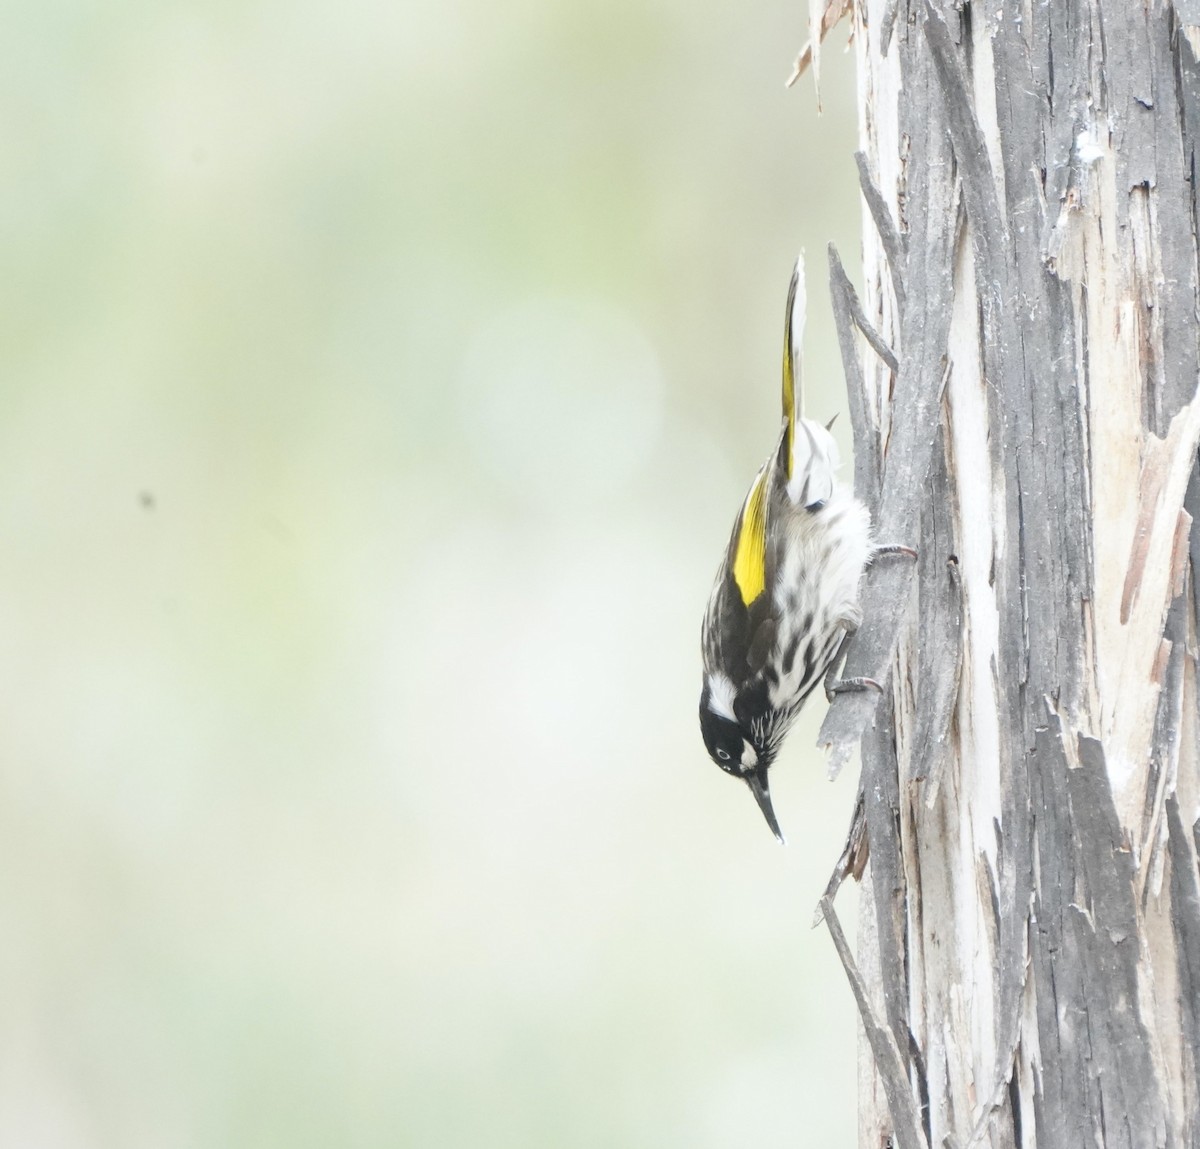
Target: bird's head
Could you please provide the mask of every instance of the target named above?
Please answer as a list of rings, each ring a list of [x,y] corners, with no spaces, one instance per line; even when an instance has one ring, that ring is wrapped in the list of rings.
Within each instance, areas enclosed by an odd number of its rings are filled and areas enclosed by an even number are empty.
[[[784,840],[773,810],[768,783],[768,770],[774,758],[774,748],[763,744],[760,733],[769,727],[765,721],[755,721],[755,715],[748,710],[740,716],[734,705],[735,697],[732,684],[719,676],[709,674],[705,679],[700,701],[699,712],[702,735],[709,755],[725,772],[742,779],[748,785],[772,832],[782,844]]]

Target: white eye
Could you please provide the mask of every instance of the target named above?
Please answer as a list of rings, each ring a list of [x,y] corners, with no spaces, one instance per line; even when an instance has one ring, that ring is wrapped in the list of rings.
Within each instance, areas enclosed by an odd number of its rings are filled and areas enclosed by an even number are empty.
[[[723,749],[718,749],[717,754],[718,758],[723,761],[729,761],[730,757],[729,753]]]

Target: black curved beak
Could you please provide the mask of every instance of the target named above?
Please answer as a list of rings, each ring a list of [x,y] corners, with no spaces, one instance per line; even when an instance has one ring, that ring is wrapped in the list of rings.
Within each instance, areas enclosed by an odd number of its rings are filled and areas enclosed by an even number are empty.
[[[781,844],[786,844],[774,813],[768,786],[766,767],[760,767],[759,771],[745,776],[746,781],[750,788],[773,834]]]

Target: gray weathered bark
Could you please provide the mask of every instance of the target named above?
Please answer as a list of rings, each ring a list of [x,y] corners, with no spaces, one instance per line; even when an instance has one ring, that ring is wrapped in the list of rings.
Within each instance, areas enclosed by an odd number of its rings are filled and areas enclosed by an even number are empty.
[[[1196,156],[1200,127],[1200,0],[983,0],[860,0],[851,10],[860,87],[865,291],[859,306],[834,254],[832,274],[859,454],[856,483],[874,507],[879,540],[917,547],[918,562],[878,562],[864,581],[864,620],[844,672],[890,682],[884,696],[842,694],[831,708],[821,734],[837,765],[862,738],[862,832],[869,840],[857,966],[841,944],[865,1021],[859,1145],[1013,1147],[1200,1147],[1200,725],[1197,702],[1200,433]],[[813,0],[815,30],[847,5]],[[895,350],[893,366],[870,345],[879,339]],[[822,905],[839,940],[831,899]]]

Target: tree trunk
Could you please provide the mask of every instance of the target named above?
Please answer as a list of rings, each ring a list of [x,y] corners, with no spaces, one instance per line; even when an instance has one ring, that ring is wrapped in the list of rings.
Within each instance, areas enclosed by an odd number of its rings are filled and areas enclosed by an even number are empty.
[[[856,483],[874,507],[879,541],[916,547],[919,559],[879,558],[864,581],[864,620],[843,673],[889,681],[885,694],[839,695],[822,731],[837,764],[862,737],[863,821],[871,855],[863,886],[858,963],[842,952],[857,989],[866,1037],[860,1113],[860,1147],[1200,1147],[1200,726],[1197,703],[1200,434],[1196,152],[1200,121],[1200,0],[1027,0],[1023,3],[859,0],[852,14],[858,65],[865,220],[862,307],[831,255],[858,452]],[[829,899],[822,903],[837,941],[841,934]]]

